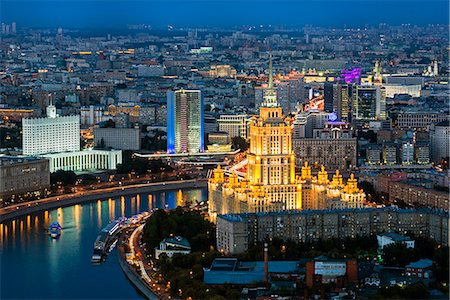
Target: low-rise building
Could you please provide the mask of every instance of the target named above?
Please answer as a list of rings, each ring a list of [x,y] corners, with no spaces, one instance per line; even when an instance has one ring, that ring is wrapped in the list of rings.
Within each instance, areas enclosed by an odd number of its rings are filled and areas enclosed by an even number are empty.
[[[155,259],[159,259],[160,255],[164,254],[168,256],[166,257],[171,257],[175,254],[189,254],[191,251],[191,247],[187,239],[179,236],[168,238],[167,238],[160,242],[159,247],[158,245],[155,249]]]
[[[382,249],[386,246],[396,243],[398,243],[405,244],[407,248],[414,248],[415,244],[415,241],[409,237],[398,234],[394,232],[388,232],[390,233],[382,234],[378,234],[377,237],[378,245],[380,249]]]
[[[429,259],[421,259],[421,260],[414,262],[411,263],[406,266],[406,275],[409,276],[419,278],[428,279],[432,277],[432,273],[433,261]]]
[[[358,269],[356,260],[352,259],[348,260],[340,260],[330,259],[323,257],[306,263],[306,283],[308,287],[311,287],[318,284],[326,283],[333,283],[341,287],[348,283],[356,283],[358,280]]]
[[[122,163],[122,150],[112,150],[108,151],[104,150],[85,150],[83,151],[79,151],[55,153],[41,155],[50,160],[50,172],[54,172],[58,170],[72,171],[77,172],[86,171],[109,170],[115,170],[118,164]]]

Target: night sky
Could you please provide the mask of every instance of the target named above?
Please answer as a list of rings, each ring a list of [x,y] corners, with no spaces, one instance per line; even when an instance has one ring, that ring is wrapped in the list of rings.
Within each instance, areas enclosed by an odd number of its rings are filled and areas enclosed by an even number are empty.
[[[421,25],[430,23],[448,24],[449,5],[447,0],[376,0],[304,0],[278,1],[272,0],[260,1],[252,0],[240,1],[236,0],[226,1],[212,0],[208,1],[200,0],[196,1],[156,0],[139,1],[113,0],[82,0],[78,1],[60,0],[1,0],[1,15],[2,22],[9,22],[16,21],[18,26],[45,27],[85,28],[100,27],[106,28],[121,27],[127,24],[136,24],[143,23],[155,26],[165,26],[169,24],[176,26],[236,26],[241,25],[272,24],[298,26],[309,24],[319,26],[360,26],[377,24],[383,22],[394,25],[408,23]]]

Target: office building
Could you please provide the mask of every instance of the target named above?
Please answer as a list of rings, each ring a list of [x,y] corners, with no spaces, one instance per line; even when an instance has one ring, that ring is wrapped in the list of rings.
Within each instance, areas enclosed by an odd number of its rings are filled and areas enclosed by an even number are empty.
[[[309,110],[304,112],[299,112],[295,117],[293,124],[293,139],[309,138],[313,138],[313,129],[324,129],[325,125],[329,120],[329,113],[314,109]]]
[[[444,158],[448,158],[450,151],[450,130],[449,121],[444,121],[431,126],[430,131],[430,138],[431,154],[433,162],[440,162]]]
[[[141,135],[140,128],[138,127],[136,128],[94,128],[94,143],[95,147],[102,148],[108,148],[124,150],[139,150],[141,143]]]
[[[204,121],[203,98],[200,90],[187,90],[181,89],[176,91],[168,91],[167,96],[167,153],[187,153],[204,152]]]
[[[333,110],[337,115],[337,120],[341,121],[350,122],[349,115],[349,106],[351,103],[351,97],[352,95],[351,90],[351,86],[346,84],[338,83],[333,85]]]
[[[23,133],[23,154],[28,156],[39,155],[49,153],[53,153],[71,151],[80,151],[80,116],[57,116],[55,106],[49,105],[47,108],[47,118],[38,118],[22,119]]]
[[[249,116],[244,114],[245,115],[221,115],[217,121],[219,126],[219,131],[223,132],[227,132],[231,138],[239,136],[245,139],[249,138],[248,137],[248,133],[250,118]]]
[[[334,100],[334,92],[333,83],[331,82],[325,82],[324,85],[323,90],[324,88],[323,96],[324,94],[324,111],[329,113],[333,112]]]
[[[34,195],[38,196],[43,195],[50,186],[50,179],[49,160],[35,157],[9,156],[0,156],[0,204],[13,200],[17,202],[23,195]]]
[[[386,101],[385,88],[378,86],[368,87],[362,86],[358,86],[354,89],[353,104],[353,112],[355,119],[366,120],[386,120]]]

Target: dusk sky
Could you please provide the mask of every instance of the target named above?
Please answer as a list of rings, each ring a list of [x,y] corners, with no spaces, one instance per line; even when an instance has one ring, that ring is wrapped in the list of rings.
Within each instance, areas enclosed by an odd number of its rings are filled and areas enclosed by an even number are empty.
[[[325,26],[361,26],[383,22],[391,24],[409,23],[422,25],[432,23],[448,24],[449,5],[447,0],[425,0],[421,1],[401,0],[392,1],[384,0],[336,0],[332,1],[324,0],[275,1],[271,0],[263,1],[174,1],[170,0],[164,1],[149,0],[145,1],[129,1],[107,0],[97,1],[85,0],[77,1],[61,0],[57,1],[1,0],[1,18],[3,22],[9,22],[16,21],[19,26],[44,27],[122,27],[127,24],[135,24],[142,23],[158,26],[164,26],[168,24],[179,26],[227,26],[265,24],[292,25],[300,26],[306,24]]]

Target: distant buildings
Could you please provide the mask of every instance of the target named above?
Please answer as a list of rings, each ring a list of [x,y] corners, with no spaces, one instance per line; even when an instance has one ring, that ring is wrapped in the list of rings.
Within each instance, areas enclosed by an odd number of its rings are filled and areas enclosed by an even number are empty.
[[[186,90],[182,89],[175,91],[168,91],[167,96],[167,130],[167,153],[174,153],[203,152],[204,150],[204,121],[203,98],[200,90]]]
[[[55,106],[51,105],[47,107],[47,118],[40,118],[22,119],[23,133],[23,154],[28,156],[33,155],[38,155],[50,153],[73,151],[80,151],[80,120],[79,116],[66,116],[60,117],[56,115],[56,110]]]
[[[46,159],[32,157],[0,156],[0,203],[14,199],[17,201],[19,197],[25,194],[38,196],[43,195],[45,191],[50,185],[50,178],[49,161]]]
[[[269,240],[276,237],[285,240],[291,240],[299,242],[314,241],[320,239],[340,238],[360,236],[366,236],[379,233],[393,231],[403,234],[410,232],[418,236],[427,236],[444,245],[448,244],[449,217],[448,213],[427,209],[420,209],[367,208],[363,209],[323,210],[288,211],[265,213],[237,214],[225,214],[217,217],[217,250],[232,254],[242,253],[257,242]]]

